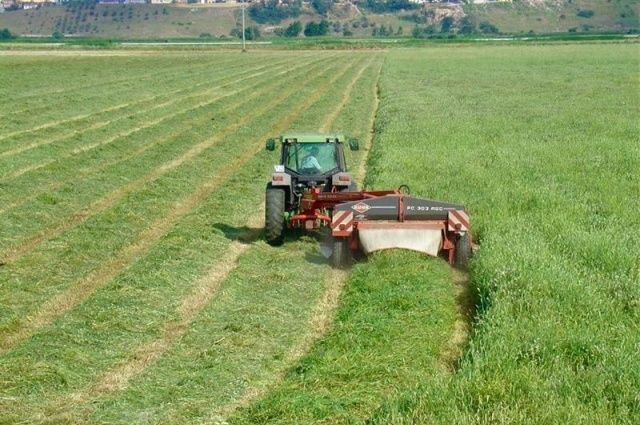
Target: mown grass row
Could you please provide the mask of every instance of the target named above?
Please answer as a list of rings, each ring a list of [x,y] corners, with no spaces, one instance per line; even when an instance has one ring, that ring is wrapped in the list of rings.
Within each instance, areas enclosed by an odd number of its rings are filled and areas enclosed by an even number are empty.
[[[37,217],[40,228],[47,224],[47,216],[52,227],[40,246],[34,246],[35,252],[0,271],[11,281],[16,283],[5,289],[10,298],[15,315],[5,316],[15,326],[17,320],[38,304],[37,299],[47,299],[74,280],[82,277],[111,257],[107,252],[116,252],[152,222],[163,215],[163,205],[169,205],[192,185],[200,183],[224,163],[220,159],[227,155],[230,159],[237,156],[243,151],[220,136],[227,138],[231,136],[224,128],[238,125],[238,120],[233,111],[250,102],[251,98],[236,100],[232,103],[215,105],[217,110],[228,112],[217,135],[212,136],[209,115],[200,116],[199,125],[193,126],[161,146],[159,150],[130,159],[99,174],[94,178],[61,189],[55,196],[60,196],[55,205],[25,206],[25,214],[30,213]],[[186,163],[176,169],[170,168],[160,172],[155,171],[164,164],[171,163],[193,147],[196,141],[204,144],[206,154],[202,159],[185,157]],[[18,229],[29,226],[18,209],[9,213],[9,224],[16,224]],[[78,223],[70,222],[83,206],[91,206],[98,199],[100,208],[89,209]],[[285,81],[271,83],[266,80],[265,93],[277,87],[284,87]],[[140,182],[126,192],[119,190],[123,183]],[[36,266],[46,263],[51,266],[61,263],[53,272]],[[113,217],[100,224],[95,222],[95,215]],[[112,211],[117,200],[125,201],[119,210]],[[323,68],[321,64],[315,64],[315,72],[320,72]],[[109,194],[115,192],[119,196],[110,198]],[[254,95],[259,96],[262,92],[257,90]],[[60,237],[59,230],[67,232]],[[145,179],[145,175],[151,175],[151,179]],[[108,233],[99,237],[96,233]],[[36,282],[44,282],[34,288]],[[95,244],[96,238],[102,244]],[[21,227],[15,223],[24,223]]]
[[[310,331],[308,322],[326,286],[330,268],[318,253],[317,239],[291,237],[283,247],[273,249],[262,242],[255,243],[239,259],[237,267],[219,289],[219,293],[205,309],[183,339],[124,392],[105,398],[93,407],[95,421],[123,423],[134,421],[143,415],[149,415],[152,422],[169,423],[183,423],[216,421],[217,415],[244,398],[270,387],[289,364],[292,348]],[[272,163],[277,160],[273,154],[263,151],[248,163],[246,168],[231,178],[229,185],[215,195],[214,203],[221,209],[227,208],[229,198],[233,196],[243,209],[254,215],[262,204],[265,176],[270,172]],[[367,123],[358,118],[369,115],[372,103],[369,95],[376,78],[376,64],[372,64],[361,77],[353,91],[352,98],[331,128],[340,129],[358,137],[367,135]],[[329,89],[321,99],[290,124],[292,128],[315,129],[322,117],[331,114],[344,89],[344,82]],[[262,229],[247,228],[247,212],[232,215],[213,225],[232,239],[248,237],[251,242]],[[177,402],[167,406],[163,401],[176,396],[176,388],[180,388]],[[236,189],[240,187],[244,188],[240,195]]]
[[[59,321],[52,327],[37,335],[9,355],[25,360],[35,349],[43,344],[50,346],[49,354],[43,353],[49,370],[71,372],[63,366],[70,353],[86,356],[86,369],[74,365],[73,370],[68,376],[63,373],[65,379],[70,379],[63,387],[63,393],[91,382],[91,372],[101,369],[98,365],[111,365],[123,360],[122,356],[130,351],[132,342],[140,343],[158,337],[162,325],[175,316],[174,310],[188,287],[219,252],[224,252],[230,241],[220,232],[202,232],[207,228],[213,231],[212,222],[228,220],[233,224],[251,212],[244,204],[227,202],[233,194],[236,198],[244,192],[241,184],[229,188],[221,182],[215,193],[222,189],[226,193],[215,196],[218,207],[206,202],[186,218],[151,251],[144,261],[137,262],[113,283],[100,290],[85,303]],[[267,128],[275,123],[312,90],[322,86],[344,62],[340,61],[323,69],[321,78],[311,80],[319,84],[286,97],[288,101],[275,104],[270,114],[262,113],[225,140],[225,145],[232,151],[228,155],[236,155],[246,149],[249,143],[262,147],[263,140],[255,140],[255,130]],[[20,394],[32,394],[22,400],[32,399],[30,405],[43,407],[42,390],[54,395],[57,387],[56,382],[26,378],[38,376],[37,372],[31,375],[23,375],[23,384],[13,388]],[[200,172],[209,167],[210,157],[195,158],[190,165]],[[182,168],[172,179],[194,179]],[[223,164],[231,161],[221,159],[225,154],[219,151],[210,153]],[[156,193],[171,193],[166,184],[155,189]],[[328,94],[337,94],[341,87],[338,83]],[[128,204],[112,213],[121,213],[132,205]],[[256,165],[248,165],[246,171],[255,173]],[[282,81],[281,84],[294,88],[290,81]],[[262,187],[262,183],[256,183],[254,177],[253,188]],[[244,176],[245,169],[241,167],[236,171]],[[306,79],[313,75],[307,67]],[[139,204],[141,194],[131,204]],[[256,197],[250,196],[246,200],[253,203]],[[12,412],[18,416],[24,413],[19,410]],[[264,169],[264,164],[259,164],[260,174]],[[135,329],[144,325],[145,330]],[[95,349],[87,349],[95,343]],[[33,385],[40,386],[35,392]],[[346,76],[353,74],[354,68]],[[20,364],[14,360],[12,364]]]
[[[272,70],[263,66],[256,69],[239,72],[235,75],[233,70],[220,70],[218,74],[225,76],[217,80],[211,80],[180,91],[186,93],[178,97],[176,92],[165,95],[158,95],[153,98],[115,109],[109,108],[97,114],[78,120],[56,123],[55,126],[36,131],[37,137],[30,130],[15,138],[0,155],[4,172],[3,179],[5,183],[54,162],[98,148],[117,141],[146,129],[156,127],[165,121],[183,117],[190,112],[219,100],[223,96],[230,96],[229,88],[242,81],[249,82]],[[281,70],[282,62],[273,66],[273,71]]]
[[[250,70],[249,61],[239,59],[233,55],[219,54],[220,61],[199,63],[195,66],[189,66],[187,73],[154,73],[152,77],[129,81],[130,87],[120,91],[113,91],[111,87],[93,87],[89,90],[96,91],[99,102],[79,99],[75,96],[63,95],[56,94],[55,98],[63,97],[57,105],[50,99],[43,100],[46,113],[40,113],[28,105],[24,111],[15,112],[16,118],[5,118],[6,125],[1,136],[3,150],[10,152],[12,148],[43,139],[48,140],[55,138],[67,137],[74,134],[74,130],[85,130],[89,124],[96,125],[104,122],[104,117],[112,121],[116,119],[133,117],[138,113],[163,104],[183,99],[190,94],[195,94],[211,88],[211,82],[220,75],[231,77],[245,73]],[[270,64],[275,65],[283,60],[273,56]],[[80,114],[78,104],[91,110]],[[136,97],[132,97],[131,86],[135,88]],[[19,102],[14,102],[12,107],[18,109]],[[266,68],[264,62],[261,69]]]
[[[184,63],[176,63],[175,56],[166,56],[131,54],[104,54],[98,57],[119,63],[123,66],[113,68],[107,64],[95,68],[96,57],[89,52],[88,56],[81,52],[73,51],[53,53],[46,50],[38,49],[33,54],[13,56],[7,54],[2,61],[8,64],[6,74],[10,79],[0,82],[0,93],[17,101],[72,90],[81,90],[104,84],[126,81],[137,78],[152,69],[179,69]],[[33,70],[41,66],[49,70],[46,80],[42,78],[42,74]],[[130,70],[131,74],[124,74],[120,71],[125,68]],[[185,60],[190,60],[189,55],[178,54]],[[8,98],[2,101],[9,102]]]
[[[197,84],[208,79],[208,73],[216,69],[223,69],[227,66],[247,65],[253,62],[234,53],[218,53],[207,56],[192,54],[161,58],[155,56],[135,61],[127,57],[111,57],[97,58],[68,57],[69,66],[59,70],[59,60],[52,62],[45,57],[38,58],[37,66],[46,66],[48,71],[44,79],[42,74],[38,74],[39,84],[45,81],[49,83],[47,91],[37,92],[31,90],[39,85],[29,80],[23,88],[24,80],[23,66],[33,67],[32,58],[25,64],[25,59],[8,57],[3,60],[3,69],[6,69],[7,77],[15,77],[18,87],[11,87],[11,92],[3,99],[7,104],[2,104],[2,116],[19,120],[18,114],[29,124],[41,122],[42,118],[66,112],[72,106],[72,111],[77,113],[78,103],[82,102],[94,108],[101,105],[106,95],[116,98],[130,99],[132,86],[136,88],[137,97],[143,94],[154,94],[154,90],[171,87],[172,84]],[[103,62],[100,72],[95,69],[95,60]],[[55,81],[57,77],[62,77],[63,81]],[[273,54],[264,57],[275,59]],[[122,77],[123,70],[128,73]]]
[[[73,112],[77,112],[78,106],[85,107],[89,106],[93,109],[102,107],[111,99],[127,98],[131,94],[130,90],[133,85],[139,85],[144,87],[151,82],[161,85],[169,83],[176,70],[174,66],[165,70],[143,73],[113,82],[109,81],[100,82],[91,87],[81,86],[76,89],[66,90],[59,89],[36,96],[10,98],[11,102],[6,109],[3,109],[2,117],[11,125],[15,123],[38,123],[41,118],[53,118],[62,112],[67,112],[68,106],[74,105]],[[212,64],[207,62],[192,65],[184,76],[186,80],[196,79],[205,75],[203,69],[209,68]],[[67,76],[72,82],[74,76]],[[111,68],[114,73],[119,68]],[[108,68],[114,65],[108,64]]]
[[[19,175],[4,180],[5,190],[2,195],[3,206],[2,213],[14,207],[18,200],[25,202],[24,192],[49,192],[65,183],[109,167],[132,156],[140,155],[160,142],[169,140],[194,123],[202,125],[205,114],[209,114],[209,126],[214,129],[225,122],[217,123],[228,111],[221,109],[220,105],[227,99],[233,96],[238,97],[259,89],[265,82],[264,78],[265,70],[260,68],[257,72],[249,71],[236,77],[225,78],[216,82],[211,91],[190,95],[180,104],[160,105],[164,111],[162,115],[153,107],[151,112],[142,111],[138,120],[127,119],[122,131],[117,131],[121,128],[117,123],[99,131],[85,130],[67,143],[56,141],[54,146],[42,145],[30,152],[21,154],[21,161],[9,157],[2,162],[10,163]],[[281,76],[283,70],[291,69],[291,63],[273,65],[269,72],[273,76]],[[51,175],[56,175],[55,182],[51,181]],[[217,109],[212,110],[211,105],[218,105]]]
[[[379,139],[372,165],[377,186],[408,182],[418,194],[466,203],[480,247],[471,268],[471,283],[479,302],[472,338],[454,376],[423,383],[389,400],[374,416],[370,423],[639,423],[640,358],[638,354],[640,306],[640,233],[633,230],[638,227],[640,149],[637,45],[580,45],[559,46],[495,47],[393,52],[382,78],[382,100],[378,123]]]

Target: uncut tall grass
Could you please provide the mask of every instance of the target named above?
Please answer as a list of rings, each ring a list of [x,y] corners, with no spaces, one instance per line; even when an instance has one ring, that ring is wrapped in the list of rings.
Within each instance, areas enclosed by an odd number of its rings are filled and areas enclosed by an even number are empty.
[[[370,183],[378,187],[408,183],[418,195],[465,203],[471,212],[473,230],[480,246],[471,268],[471,282],[478,304],[471,341],[454,377],[413,388],[385,404],[374,417],[375,423],[640,423],[640,230],[640,200],[640,101],[638,79],[638,44],[618,44],[439,48],[391,52],[381,80],[381,107],[378,115],[376,147],[372,162]]]

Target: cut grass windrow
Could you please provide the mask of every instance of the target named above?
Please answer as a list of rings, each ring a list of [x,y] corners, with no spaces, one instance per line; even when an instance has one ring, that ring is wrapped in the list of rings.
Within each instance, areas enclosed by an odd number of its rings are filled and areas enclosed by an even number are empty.
[[[179,101],[185,100],[193,97],[202,96],[212,92],[221,86],[211,87],[204,91],[189,94],[185,96],[174,96],[178,93],[183,92],[193,92],[194,88],[219,82],[215,80],[209,80],[195,85],[190,85],[188,88],[176,90],[168,95],[164,93],[150,98],[146,98],[127,105],[124,109],[133,108],[133,111],[125,111],[120,115],[112,117],[107,113],[109,119],[80,127],[69,132],[63,133],[54,137],[42,137],[42,140],[34,141],[27,143],[22,142],[15,147],[0,152],[0,158],[10,157],[32,149],[44,146],[66,140],[82,132],[103,128],[119,120],[125,119],[131,119],[137,115],[148,113],[154,110],[169,106]],[[144,109],[139,109],[139,106],[146,103],[150,103],[152,108]],[[246,73],[255,72],[265,68],[267,66],[262,66],[246,72]],[[229,74],[224,71],[222,80],[229,78]],[[159,103],[157,101],[161,98],[167,97],[169,100]],[[97,112],[91,116],[101,114],[101,112]],[[234,76],[242,76],[243,72]]]
[[[236,266],[237,261],[241,254],[250,248],[250,244],[257,239],[259,232],[253,231],[238,235],[238,240],[232,241],[215,265],[209,269],[204,277],[199,279],[193,286],[187,296],[182,300],[178,310],[178,321],[167,323],[161,332],[160,337],[137,348],[127,361],[117,365],[108,371],[88,388],[84,388],[66,397],[58,404],[57,409],[64,409],[69,403],[78,404],[84,403],[99,396],[124,389],[132,378],[138,375],[168,350],[188,329],[195,318],[210,301],[222,283]],[[264,225],[264,210],[258,210],[256,214],[248,220],[247,225],[248,229],[262,229]]]
[[[265,138],[273,132],[278,132],[291,125],[290,120],[286,120],[285,122],[281,122],[273,128],[267,133],[264,134],[264,138]],[[124,369],[113,369],[112,372],[116,370],[121,370],[126,371],[123,373],[127,374],[126,370],[127,371],[135,371],[136,369],[137,368],[132,365],[129,367],[127,367],[121,364],[122,368]],[[262,187],[262,183],[256,183],[255,178],[253,179],[249,179],[254,187]],[[228,184],[224,183],[224,187],[228,186],[230,187],[237,186],[242,183],[237,182],[233,183],[229,182]],[[241,169],[245,169],[245,171],[243,171],[243,174],[247,174],[247,172],[250,172],[251,168],[255,169],[255,165],[248,168],[241,166]],[[105,380],[104,383],[105,382],[122,382],[116,379],[115,381],[113,376],[110,378]],[[236,171],[235,171],[230,174],[232,175],[234,179],[238,175]],[[158,343],[155,344],[147,345],[149,347],[159,347]],[[254,198],[253,196],[249,198],[249,202],[251,202],[251,203],[255,201],[255,196]],[[132,363],[136,363],[137,362],[134,357],[134,359],[132,359]],[[144,356],[145,355],[143,352],[137,351],[140,354]],[[154,257],[152,258],[157,258],[158,253],[152,256]],[[315,98],[315,95],[311,94],[311,99]],[[206,208],[207,212],[211,210],[210,206],[209,208]],[[78,394],[82,393],[82,391],[76,393],[76,397]],[[104,387],[100,385],[101,388],[111,388],[109,387]],[[185,305],[190,303],[184,303],[183,301],[182,305]],[[171,325],[170,325],[165,329],[170,329]],[[285,110],[287,109],[280,108],[280,110]],[[295,112],[294,115],[298,113],[300,112]],[[252,158],[252,162],[256,162],[254,161],[253,160],[253,156]],[[243,212],[243,209],[238,210]],[[297,106],[295,110],[299,109]],[[260,172],[260,176],[262,176],[262,173]],[[151,257],[149,259],[151,262]],[[101,379],[100,382],[103,382]],[[307,100],[308,98],[304,99]],[[262,143],[259,144],[262,145]],[[259,150],[262,151],[262,149]],[[260,161],[257,162],[260,163]],[[162,346],[161,344],[160,347]],[[104,375],[107,376],[109,375]]]
[[[31,149],[66,140],[80,133],[105,127],[119,120],[127,119],[132,120],[135,116],[148,113],[154,110],[166,107],[178,102],[205,95],[225,86],[220,84],[210,87],[203,91],[199,91],[200,88],[229,79],[255,74],[269,66],[265,65],[247,69],[243,67],[240,73],[231,72],[241,65],[236,65],[228,68],[216,69],[215,73],[210,70],[205,81],[190,85],[184,88],[180,88],[152,96],[121,104],[116,107],[120,114],[113,116],[114,109],[107,109],[95,112],[81,119],[72,121],[79,127],[55,136],[46,134],[41,137],[42,140],[31,141],[27,143],[23,140],[18,140],[15,147],[8,146],[7,150],[0,152],[0,158],[15,155]],[[105,114],[108,119],[85,126],[81,121]],[[284,59],[275,62],[269,65],[276,67],[287,61]],[[60,122],[58,126],[66,128],[71,127],[68,122]],[[140,105],[149,104],[152,108],[140,109]],[[164,98],[168,99],[161,103],[157,102]],[[25,139],[31,134],[24,134]],[[182,96],[176,96],[182,93],[187,93]]]
[[[207,181],[194,192],[175,205],[168,214],[158,219],[139,235],[136,241],[126,247],[114,258],[104,263],[82,280],[44,304],[36,312],[23,322],[23,326],[5,338],[2,348],[2,353],[7,351],[42,327],[49,324],[57,317],[82,302],[99,287],[114,277],[123,269],[134,261],[155,243],[181,218],[191,211],[199,203],[260,150],[263,143],[262,139],[253,149],[247,149],[232,163],[222,168],[216,175],[216,179]],[[248,122],[256,116],[269,111],[273,105],[279,103],[291,95],[288,90],[264,105],[259,111],[251,117],[240,120],[215,137],[196,145],[180,158],[169,162],[133,187],[126,187],[102,199],[101,211],[113,204],[127,192],[135,190],[173,168],[198,155],[217,142],[226,134]],[[314,103],[324,90],[322,86],[295,112],[282,122],[281,128],[285,129],[295,116]],[[329,85],[338,79],[349,67],[343,67],[343,69],[334,74]],[[95,213],[81,216],[76,225]],[[55,229],[55,235],[63,232],[67,227]]]
[[[51,121],[41,124],[33,126],[27,129],[18,130],[3,134],[0,134],[0,141],[13,137],[27,135],[42,130],[57,127],[67,126],[70,124],[90,118],[96,115],[109,113],[136,106],[134,105],[152,101],[157,98],[177,93],[207,84],[207,82],[192,84],[187,89],[179,88],[168,93],[164,92],[159,95],[154,95],[141,99],[125,102],[96,111],[91,111],[86,113]],[[122,95],[126,96],[130,93],[130,89],[122,91]],[[119,93],[115,93],[115,98],[119,100]],[[233,68],[242,66],[241,65],[234,65]],[[153,85],[148,88],[153,91]],[[206,76],[206,71],[201,74]],[[178,78],[174,80],[180,81]],[[51,107],[51,104],[46,107]]]
[[[40,64],[47,66],[51,66],[57,73],[64,74],[64,80],[55,81],[50,75],[47,81],[49,82],[44,90],[38,91],[33,90],[29,91],[25,90],[22,96],[8,95],[6,105],[12,106],[32,98],[45,99],[49,96],[57,96],[87,89],[94,89],[100,87],[108,87],[114,84],[132,82],[139,82],[141,77],[138,75],[144,73],[145,69],[141,69],[139,65],[135,65],[136,60],[148,70],[150,67],[147,61],[142,62],[136,57],[133,61],[125,59],[124,61],[120,60],[117,69],[127,69],[134,75],[124,78],[106,79],[96,69],[91,70],[98,75],[99,82],[92,82],[88,84],[83,84],[67,86],[65,85],[78,80],[82,80],[82,74],[78,75],[77,68],[78,64],[70,64],[66,67],[61,68],[53,65],[46,59],[39,58],[35,60]],[[170,75],[174,74],[178,70],[189,72],[193,70],[193,64],[186,71],[183,64],[169,66],[161,59],[157,65],[162,64],[163,74]],[[111,72],[110,68],[107,67],[103,72]],[[56,88],[52,88],[61,85],[64,87]],[[35,84],[32,80],[30,83]]]
[[[48,165],[109,144],[169,120],[209,105],[246,89],[243,89],[213,97],[195,104],[188,103],[186,107],[179,109],[172,109],[166,114],[147,121],[142,125],[133,124],[133,128],[93,143],[82,144],[65,155],[56,155],[51,158],[51,150],[46,151],[46,158],[41,162],[25,166],[6,175],[0,181],[7,181],[21,176],[32,171],[42,168]],[[240,74],[241,78],[236,78],[198,93],[172,99],[136,113],[112,119],[102,123],[98,123],[82,130],[84,132],[102,128],[116,121],[124,119],[131,119],[137,115],[149,114],[157,109],[169,107],[177,102],[181,102],[200,97],[207,97],[226,87],[248,80],[256,78],[272,70],[264,66],[256,70],[249,70],[246,75]],[[41,147],[59,141],[54,138],[43,142],[34,143],[32,147]],[[276,63],[272,68],[276,70],[283,68]],[[65,135],[61,140],[67,140],[69,136]],[[23,151],[28,149],[18,148]]]
[[[190,159],[195,157],[203,151],[219,141],[220,136],[195,145],[181,156],[163,164],[150,173],[110,193],[103,198],[95,202],[80,212],[76,212],[70,220],[66,220],[22,241],[7,250],[2,258],[5,263],[15,262],[19,258],[31,251],[44,241],[53,238],[72,226],[79,224],[90,217],[114,204],[126,194],[138,189],[147,183],[156,179],[167,172],[179,166]],[[250,97],[243,99],[227,108],[227,113],[259,96],[263,92],[255,91]],[[219,100],[250,89],[253,87],[249,86],[211,100],[208,104],[213,103]],[[274,74],[276,75],[288,73],[292,70],[307,65],[303,64],[289,68],[284,71]],[[243,124],[246,119],[237,121],[233,128]],[[225,130],[224,134],[229,133]]]
[[[209,68],[219,69],[218,67],[224,68],[228,65],[235,67],[244,65],[233,58],[224,61],[215,63],[207,62],[192,66],[179,78],[174,78],[178,75],[173,69],[163,70],[159,73],[154,72],[151,76],[139,76],[125,80],[130,85],[120,90],[115,90],[107,84],[100,83],[95,86],[82,88],[88,89],[99,94],[91,96],[74,96],[74,101],[83,104],[88,104],[92,108],[96,105],[101,105],[95,100],[119,99],[129,97],[132,87],[136,87],[141,93],[153,92],[155,87],[165,87],[167,83],[177,83],[181,84],[186,81],[199,81],[208,76]],[[12,115],[19,118],[28,112],[30,116],[38,116],[40,111],[43,113],[57,111],[56,106],[62,106],[61,111],[65,111],[64,106],[68,106],[68,93],[56,94],[54,102],[47,102],[47,95],[38,99],[42,106],[36,107],[32,105],[27,106],[20,110],[16,110],[17,101],[12,102],[12,111],[8,114],[2,117],[10,121]],[[90,115],[100,114],[100,110],[96,111],[92,110]],[[154,99],[151,97],[146,100]],[[202,71],[193,72],[202,69]]]
[[[122,147],[110,155],[115,157],[110,160],[104,153],[98,157],[86,157],[84,161],[74,157],[73,163],[67,162],[62,168],[59,164],[53,171],[45,170],[46,164],[39,167],[40,173],[36,175],[30,175],[28,179],[24,178],[19,181],[14,181],[0,197],[4,206],[0,210],[0,214],[6,213],[19,206],[39,197],[44,193],[52,194],[56,190],[68,183],[95,174],[121,162],[135,157],[143,153],[147,150],[175,137],[177,133],[163,134],[159,137],[153,134],[140,137],[142,145],[130,152],[126,152],[130,145],[123,142]],[[181,112],[175,112],[168,123],[177,122],[179,128],[189,128],[198,122],[198,117],[191,114],[187,120],[181,119],[182,115],[189,113],[215,103],[217,100],[254,89],[264,82],[260,80],[257,84],[245,85],[240,90],[211,99],[206,105],[200,105]],[[308,64],[296,65],[288,68],[287,72],[293,71],[301,66],[310,66],[312,62]],[[136,131],[129,132],[128,136],[140,133],[145,129],[137,126]],[[52,182],[50,176],[54,171],[57,176],[56,180]],[[71,169],[67,173],[70,177],[64,178],[65,169]],[[47,160],[51,163],[61,160],[61,158]],[[274,72],[280,68],[275,66],[270,70]],[[156,125],[166,120],[155,120]],[[147,122],[144,128],[153,128]],[[93,162],[100,160],[99,165],[95,166]],[[247,81],[244,79],[239,79],[234,82]],[[30,196],[24,196],[24,192],[29,192]],[[11,197],[12,192],[15,192],[15,196]],[[282,71],[274,74],[281,75]],[[125,137],[121,133],[120,137]],[[103,140],[102,145],[106,145]],[[121,153],[122,149],[126,150]],[[42,180],[43,184],[39,184]]]
[[[178,323],[169,323],[162,332],[160,338],[136,349],[128,362],[117,365],[89,388],[81,390],[70,396],[70,400],[75,403],[85,402],[102,394],[123,389],[132,377],[139,374],[168,349],[178,339],[184,334],[198,313],[207,305],[214,293],[235,267],[238,259],[251,245],[256,239],[259,233],[254,231],[239,236],[232,242],[223,255],[208,272],[206,276],[195,284],[191,292],[181,303],[178,314],[180,318]],[[291,363],[301,356],[310,347],[311,343],[326,331],[346,274],[340,271],[331,271],[326,290],[322,298],[315,308],[308,325],[310,330],[286,357],[286,363]],[[256,209],[258,213],[250,217],[244,227],[250,229],[262,229],[264,225],[264,206],[262,202]],[[343,99],[326,118],[323,125],[330,127],[347,102]],[[350,82],[345,92],[348,99],[355,84],[364,72],[372,63],[373,59],[364,65]],[[229,406],[225,410],[233,409],[246,403],[256,395],[257,391],[249,391],[240,401]],[[286,129],[286,124],[282,124],[265,135],[280,132]],[[59,404],[67,407],[68,399]]]

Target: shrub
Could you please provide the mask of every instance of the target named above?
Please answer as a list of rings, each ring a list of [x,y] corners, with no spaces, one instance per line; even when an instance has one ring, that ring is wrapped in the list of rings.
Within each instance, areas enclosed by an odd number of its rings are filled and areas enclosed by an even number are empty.
[[[293,37],[298,37],[302,31],[302,25],[300,21],[295,21],[289,25],[284,31],[284,36],[286,37],[295,38]]]
[[[284,19],[291,17],[296,17],[300,15],[301,2],[299,1],[281,5],[278,5],[278,0],[269,0],[263,4],[255,3],[250,6],[248,10],[251,17],[256,22],[264,24],[265,23],[278,24]]]
[[[1,30],[0,31],[0,40],[7,40],[14,39],[15,37],[15,35],[11,33],[9,29],[5,28]]]
[[[462,34],[471,34],[476,32],[476,27],[474,22],[468,17],[464,17],[461,21],[460,23],[459,32]]]
[[[593,10],[586,9],[582,9],[577,12],[577,16],[580,17],[589,19],[589,18],[593,17],[595,13]]]
[[[451,16],[447,16],[443,17],[440,23],[441,27],[441,31],[442,33],[446,33],[450,32],[453,27],[455,21],[453,17]]]
[[[56,40],[60,40],[64,38],[64,35],[59,31],[54,31],[52,35],[52,38]]]
[[[248,40],[254,40],[259,39],[261,35],[258,27],[256,26],[251,26],[246,28],[245,29],[245,39]]]
[[[255,25],[250,27],[246,27],[244,33],[246,40],[255,40],[261,36],[259,29]],[[242,39],[242,28],[236,27],[230,31],[230,35],[238,38]]]
[[[494,25],[486,21],[484,21],[479,24],[479,28],[482,33],[487,34],[498,34],[499,32],[499,28]]]
[[[311,0],[311,3],[314,9],[321,15],[326,16],[326,15],[331,9],[333,4],[332,0]]]
[[[329,22],[323,19],[320,23],[308,22],[305,26],[304,31],[304,35],[308,37],[317,36],[322,36],[327,34],[329,29]]]
[[[412,10],[421,7],[419,4],[411,2],[408,0],[366,0],[365,7],[374,12],[378,13],[391,12],[395,12],[403,10]]]

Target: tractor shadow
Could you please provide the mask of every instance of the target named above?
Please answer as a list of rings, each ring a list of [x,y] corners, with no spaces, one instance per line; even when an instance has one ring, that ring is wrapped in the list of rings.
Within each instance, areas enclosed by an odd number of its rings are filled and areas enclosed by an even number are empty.
[[[246,226],[237,227],[222,223],[216,223],[211,226],[221,232],[228,240],[235,241],[240,243],[250,245],[263,238],[264,228],[254,228]]]
[[[325,265],[329,263],[329,259],[322,255],[320,247],[323,243],[327,243],[328,235],[318,231],[307,231],[295,229],[290,229],[287,232],[282,246],[276,248],[281,248],[293,243],[301,242],[305,245],[304,250],[304,257],[307,262],[314,264]],[[226,239],[248,245],[264,240],[264,229],[245,226],[232,226],[225,223],[216,223],[211,226],[219,232],[223,234]]]

